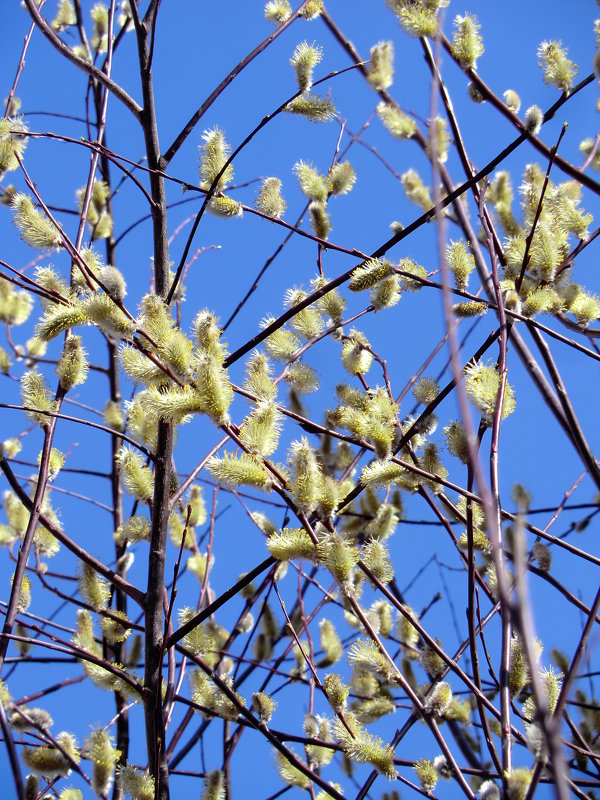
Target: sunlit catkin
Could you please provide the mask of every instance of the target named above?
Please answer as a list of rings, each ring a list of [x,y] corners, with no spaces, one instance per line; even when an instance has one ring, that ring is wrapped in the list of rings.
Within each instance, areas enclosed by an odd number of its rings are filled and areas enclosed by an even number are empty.
[[[83,753],[92,763],[92,788],[98,797],[110,793],[114,777],[115,765],[120,756],[120,751],[113,747],[113,738],[108,732],[101,728],[95,728],[84,742]]]
[[[87,378],[88,370],[87,354],[82,345],[81,337],[76,335],[71,335],[66,340],[64,345],[62,354],[57,364],[56,371],[61,387],[65,392],[69,391],[75,386],[83,384]]]
[[[298,508],[305,513],[309,513],[315,510],[320,498],[323,478],[321,469],[317,461],[315,454],[306,437],[291,443],[289,454],[289,461],[291,473],[290,482],[290,487],[294,501]]]

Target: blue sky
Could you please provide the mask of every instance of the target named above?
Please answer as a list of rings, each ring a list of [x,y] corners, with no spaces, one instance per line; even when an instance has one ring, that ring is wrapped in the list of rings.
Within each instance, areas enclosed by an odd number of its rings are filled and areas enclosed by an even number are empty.
[[[263,17],[263,2],[235,0],[225,7],[204,3],[162,3],[154,69],[160,141],[164,149],[210,91],[272,29]],[[561,39],[584,77],[591,69],[594,46],[592,24],[597,7],[592,2],[473,2],[466,8],[454,1],[446,12],[445,31],[450,33],[453,16],[466,10],[478,14],[487,51],[478,63],[479,74],[499,95],[510,87],[520,94],[524,108],[534,103],[546,109],[558,98],[558,91],[543,84],[536,53],[541,40]],[[297,90],[288,58],[300,41],[316,42],[325,52],[316,77],[347,67],[349,61],[320,20],[296,23],[242,73],[211,108],[168,168],[171,176],[197,183],[197,151],[202,130],[219,125],[235,147],[260,119]],[[517,482],[528,486],[537,507],[554,506],[583,470],[513,352],[509,354],[509,379],[517,395],[517,413],[502,426],[501,485],[508,508],[510,487]],[[199,308],[214,308],[224,322],[286,233],[279,227],[246,213],[243,219],[223,220],[205,216],[191,249],[205,248],[189,271],[182,323],[188,326]],[[251,206],[261,176],[280,176],[288,206],[286,221],[295,221],[304,203],[291,168],[301,158],[326,172],[341,134],[338,121],[320,127],[284,114],[265,129],[235,161],[235,184],[251,184],[237,189],[234,196]],[[352,194],[331,201],[333,243],[370,252],[390,237],[389,224],[398,219],[406,225],[421,213],[406,200],[401,185],[365,146],[355,143],[347,154],[358,175]],[[410,604],[423,609],[439,590],[445,595],[427,617],[429,627],[453,650],[458,637],[448,624],[450,604],[454,606],[464,636],[464,589],[451,571],[440,569],[432,557],[452,566],[457,557],[437,527],[401,525],[392,544],[398,584],[404,589],[425,565],[424,575],[409,592]],[[330,0],[328,11],[365,59],[374,43],[391,38],[396,51],[396,76],[391,95],[420,120],[429,116],[429,75],[419,43],[403,34],[383,1]],[[395,392],[399,392],[443,334],[441,295],[425,291],[404,297],[397,308],[360,321],[371,342],[387,357]],[[85,77],[58,58],[37,31],[32,40],[18,90],[25,111],[84,115]],[[280,314],[285,290],[294,285],[307,287],[316,270],[315,244],[296,237],[285,249],[226,334],[232,351],[254,334],[265,313]],[[211,584],[216,594],[266,555],[264,544],[235,499],[221,495]],[[42,196],[52,205],[73,207],[75,191],[85,183],[88,159],[86,149],[42,139],[29,142],[25,163]],[[466,96],[466,79],[446,57],[441,65],[472,162],[480,168],[515,137],[515,130],[488,105],[476,106]],[[598,377],[598,364],[557,343],[553,351],[593,450],[600,445],[593,393]],[[79,684],[47,699],[58,730],[69,726],[84,738],[90,723],[106,722],[112,714],[112,697]],[[570,125],[559,152],[580,165],[579,141],[597,133],[597,83],[572,100],[542,132],[541,139],[552,146],[566,118]],[[53,493],[66,530],[108,562],[112,556],[110,517],[103,509]],[[234,796],[266,797],[281,786],[265,746],[244,735],[233,770]],[[553,591],[539,582],[533,584],[537,629],[546,646],[572,647],[579,630],[579,615]],[[345,127],[340,147],[371,118],[378,99],[357,73],[349,72],[327,84]],[[150,222],[141,222],[118,246],[117,265],[127,277],[131,310],[148,288],[152,242]],[[69,466],[107,469],[108,447],[103,435],[66,423],[59,425],[56,446],[69,454]],[[28,23],[26,14],[15,1],[4,9],[0,43],[1,96],[8,95]],[[430,167],[413,143],[397,143],[374,118],[362,138],[400,173],[413,166],[431,184]],[[327,341],[312,349],[308,362],[320,373],[323,395],[307,399],[308,413],[320,422],[323,409],[334,404],[332,390],[342,377],[336,343]],[[139,127],[115,100],[109,100],[108,146],[135,162],[144,154]],[[221,435],[204,419],[181,430],[176,463],[181,472],[190,470]],[[433,271],[439,267],[433,226],[425,226],[389,253],[393,261],[409,256]],[[557,558],[556,577],[569,583],[588,603],[598,581],[588,565]],[[113,76],[139,101],[140,93],[133,33],[118,51]],[[1,257],[20,269],[33,257],[16,236],[6,208],[0,216]],[[126,183],[115,198],[116,234],[125,230],[144,213],[139,192]],[[299,731],[307,691],[294,686],[273,725]],[[55,116],[29,115],[30,130],[84,137],[85,125]],[[8,685],[15,696],[31,691],[50,676],[31,663],[18,668]],[[97,479],[63,475],[56,486],[109,502],[108,488],[99,488]],[[174,184],[168,188],[168,201],[192,200],[171,210],[169,228],[173,234],[199,205]],[[523,167],[539,155],[526,143],[502,165],[511,171],[516,191]],[[599,290],[592,247],[577,262],[578,279],[595,292]],[[421,729],[408,736],[401,757],[436,755]],[[97,408],[105,391],[105,378],[94,374],[76,399]],[[21,413],[0,409],[0,439],[15,436],[25,426]],[[324,257],[324,273],[332,278],[355,264],[348,256],[328,251]],[[34,584],[33,613],[48,613],[61,605]],[[99,334],[86,330],[86,345],[97,362],[105,363],[105,346]],[[147,545],[138,545],[131,579],[143,586]],[[495,324],[488,316],[479,323],[464,351],[474,350]],[[22,458],[34,462],[40,447],[39,431],[25,437]],[[414,520],[432,517],[414,498],[406,499],[406,515]],[[221,757],[221,733],[207,746],[207,764],[215,767]],[[596,490],[585,478],[571,500],[591,503]],[[181,602],[195,603],[198,587],[188,575],[182,586]],[[18,402],[17,383],[7,378],[2,381],[3,402]],[[174,239],[170,257],[178,264],[189,225]],[[575,539],[577,546],[594,551],[593,525]],[[52,679],[80,674],[78,665],[52,668]],[[459,160],[452,152],[447,165],[456,183],[463,180]],[[35,317],[12,334],[19,344],[31,335]],[[440,409],[441,424],[457,415],[451,399]],[[384,736],[401,724],[401,712],[380,728]],[[0,572],[6,583],[14,567],[3,553]],[[435,359],[427,375],[444,369],[446,350]],[[247,406],[238,398],[231,415],[239,423]],[[364,297],[349,297],[349,313],[365,307]],[[597,198],[584,193],[583,207],[596,214]],[[290,573],[283,586],[292,603],[296,584]],[[554,533],[565,531],[578,514],[561,518]],[[464,483],[464,472],[453,463],[450,479]],[[242,382],[242,362],[230,371],[234,383]],[[61,554],[61,571],[73,571],[73,560]],[[64,215],[65,229],[74,234],[77,219]],[[68,269],[65,255],[50,258],[62,271]],[[176,796],[186,796],[186,779],[180,777]],[[284,444],[301,433],[287,425]],[[71,610],[58,613],[64,624],[72,624]],[[231,624],[235,613],[226,609],[220,621]],[[134,725],[142,725],[141,709],[133,709]],[[552,515],[542,515],[534,521],[543,528]],[[440,797],[451,797],[453,789],[441,786]],[[411,397],[402,405],[401,414],[411,411]],[[171,574],[174,553],[170,550],[167,574]],[[22,465],[18,473],[25,478],[31,470]],[[273,518],[280,525],[283,515],[279,508]]]

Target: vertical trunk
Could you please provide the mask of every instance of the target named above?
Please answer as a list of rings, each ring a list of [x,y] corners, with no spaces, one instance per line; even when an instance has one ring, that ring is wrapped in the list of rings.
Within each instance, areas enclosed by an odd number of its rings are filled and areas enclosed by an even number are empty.
[[[159,423],[155,470],[155,483],[145,613],[145,673],[144,684],[148,692],[145,698],[145,720],[148,754],[148,765],[156,784],[156,799],[169,800],[168,774],[162,707],[162,675],[164,626],[163,603],[166,539],[169,513],[170,471],[173,437],[172,424]]]
[[[149,769],[155,780],[155,796],[157,800],[169,800],[169,786],[162,704],[162,673],[164,622],[163,604],[165,556],[169,510],[173,437],[173,425],[159,422],[155,468],[155,487],[153,501],[147,588],[145,602],[145,668],[144,685],[146,692],[144,701],[146,733]],[[149,20],[136,21],[136,31],[142,84],[143,102],[142,120],[148,165],[151,170],[160,170],[160,150],[154,102],[151,61],[148,37],[152,26]],[[169,268],[165,186],[163,177],[155,172],[150,172],[152,208],[155,291],[165,299],[169,288]]]

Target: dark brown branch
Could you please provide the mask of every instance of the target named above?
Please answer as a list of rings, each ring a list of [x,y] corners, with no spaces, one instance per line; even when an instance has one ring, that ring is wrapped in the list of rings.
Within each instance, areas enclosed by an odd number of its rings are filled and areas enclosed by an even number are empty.
[[[42,33],[62,56],[103,85],[128,108],[137,120],[141,121],[142,109],[127,93],[124,89],[109,78],[106,74],[91,63],[79,57],[66,45],[61,40],[42,16],[34,0],[24,0],[29,13]]]

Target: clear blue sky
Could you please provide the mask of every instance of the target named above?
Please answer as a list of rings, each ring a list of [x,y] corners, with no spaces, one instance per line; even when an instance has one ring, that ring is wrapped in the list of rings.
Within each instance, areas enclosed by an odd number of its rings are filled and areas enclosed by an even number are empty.
[[[191,2],[164,2],[160,12],[154,72],[161,145],[167,146],[198,105],[237,62],[270,32],[261,2],[234,0],[226,5]],[[543,84],[535,53],[541,40],[561,39],[585,77],[591,70],[594,47],[592,24],[597,8],[592,2],[489,2],[474,0],[467,5],[480,19],[486,50],[478,65],[480,75],[499,94],[510,87],[518,92],[525,108],[534,103],[545,109],[557,99],[558,91]],[[316,76],[348,66],[348,60],[321,21],[296,23],[222,94],[168,168],[172,176],[197,183],[197,150],[202,129],[219,125],[235,147],[263,116],[296,91],[289,56],[303,39],[322,45],[325,57]],[[554,505],[583,470],[517,360],[511,353],[509,378],[517,394],[517,413],[503,426],[501,482],[508,507],[509,488],[519,481],[531,490],[536,507]],[[219,246],[200,255],[189,273],[183,323],[188,325],[199,308],[209,307],[226,320],[260,268],[285,235],[281,229],[247,214],[241,221],[204,217],[192,249]],[[389,224],[396,219],[407,224],[421,213],[407,201],[400,185],[367,148],[355,143],[348,155],[358,175],[354,192],[331,202],[334,243],[370,252],[389,237]],[[288,206],[286,220],[294,222],[304,202],[291,169],[300,158],[327,171],[341,130],[337,121],[321,128],[287,115],[274,121],[235,161],[236,184],[271,175],[281,177]],[[423,119],[429,115],[429,74],[418,42],[403,35],[383,1],[331,0],[327,9],[365,59],[371,46],[384,38],[395,41],[396,77],[391,92],[401,105]],[[464,588],[430,559],[456,563],[456,558],[438,528],[403,525],[392,545],[398,585],[404,589],[424,565],[427,571],[407,597],[417,610],[427,605],[438,590],[445,596],[428,615],[428,625],[452,651],[458,638],[448,621],[450,604],[463,614]],[[397,393],[436,344],[443,332],[441,297],[435,292],[405,296],[397,308],[363,322],[370,340],[387,358]],[[18,89],[24,111],[84,115],[85,77],[55,55],[46,41],[35,32]],[[232,351],[255,333],[265,313],[279,314],[285,289],[307,284],[316,272],[316,247],[295,237],[226,334]],[[88,157],[85,149],[46,140],[30,141],[25,163],[42,196],[54,206],[73,207],[75,190],[84,184]],[[480,168],[515,137],[515,131],[489,106],[476,106],[466,97],[466,80],[446,57],[441,65],[472,162]],[[221,498],[211,586],[217,594],[239,574],[265,557],[265,546],[234,499]],[[554,352],[593,450],[600,445],[595,404],[599,365],[558,344]],[[113,698],[78,684],[47,699],[58,731],[67,726],[84,739],[91,723],[106,722],[113,715]],[[267,749],[256,738],[243,737],[233,770],[233,797],[266,797],[281,786]],[[65,529],[106,561],[111,559],[110,517],[105,510],[53,492]],[[543,129],[542,140],[553,145],[566,117],[570,126],[559,152],[580,165],[579,141],[598,132],[596,83],[572,101]],[[547,648],[571,646],[579,631],[579,616],[556,593],[534,582],[537,629]],[[147,289],[151,268],[151,226],[145,221],[119,244],[117,264],[128,280],[130,309]],[[357,132],[373,113],[377,99],[356,73],[334,78],[328,86],[348,132]],[[107,470],[108,448],[105,437],[66,423],[59,426],[56,445],[69,455],[68,466]],[[17,1],[4,7],[0,41],[1,96],[8,95],[29,19]],[[399,173],[415,166],[430,185],[429,164],[414,145],[392,141],[375,118],[363,136]],[[308,398],[307,409],[317,420],[334,402],[331,391],[341,378],[336,345],[328,340],[312,351],[308,362],[320,372],[324,399]],[[110,99],[107,144],[135,162],[144,154],[140,130],[115,99]],[[181,430],[177,454],[178,470],[189,471],[217,440],[220,433],[203,420]],[[34,690],[41,684],[80,674],[80,666],[51,667],[40,679],[39,665],[21,665],[8,683],[15,697]],[[437,269],[436,240],[430,225],[389,253],[393,260],[408,256],[432,270]],[[118,51],[113,76],[139,101],[140,94],[133,33]],[[32,256],[15,235],[6,208],[0,216],[1,259],[22,268]],[[556,572],[589,602],[598,580],[581,563],[564,560]],[[115,201],[117,235],[138,219],[142,208],[138,191],[125,184]],[[293,688],[272,725],[298,731],[306,705],[306,691]],[[53,116],[31,115],[26,119],[31,130],[84,136],[85,125]],[[109,503],[109,494],[93,479],[63,475],[56,485]],[[56,610],[63,624],[72,625],[72,611],[59,612],[61,601],[48,596],[34,580],[32,612],[47,615]],[[406,740],[401,758],[438,754],[419,729]],[[21,413],[0,409],[0,440],[16,435],[25,427]],[[539,157],[525,144],[502,167],[512,171],[515,190],[524,165]],[[586,253],[578,262],[578,278],[592,290],[599,291],[595,257]],[[105,390],[104,378],[96,375],[83,387],[76,400],[97,407]],[[354,265],[348,257],[329,251],[324,258],[325,275],[333,277]],[[131,578],[143,587],[147,546],[138,544]],[[195,201],[172,210],[169,226],[171,234],[198,207]],[[86,330],[86,345],[97,362],[106,363],[102,337]],[[38,431],[25,438],[22,459],[35,461],[41,443]],[[210,768],[221,763],[221,737],[213,735],[205,757]],[[484,318],[464,351],[474,350],[492,328],[493,319]],[[197,587],[189,577],[183,583],[178,605],[196,602]],[[18,402],[17,382],[4,378],[0,388],[4,402]],[[584,479],[574,496],[574,502],[591,502],[596,490]],[[597,536],[593,524],[575,543],[593,551]],[[251,205],[257,189],[255,182],[236,191],[235,197]],[[423,519],[429,513],[409,497],[406,512],[409,518]],[[5,586],[14,567],[6,552],[1,555],[0,572]],[[12,335],[22,344],[32,333],[36,315]],[[189,225],[173,240],[172,257],[177,264]],[[445,30],[449,33],[453,16],[467,9],[454,1],[446,13]],[[463,179],[459,161],[453,153],[447,163],[456,183]],[[452,400],[441,408],[441,424],[457,414]],[[381,726],[381,735],[390,736],[404,711]],[[187,797],[185,777],[174,783],[173,797]],[[439,354],[427,374],[436,374],[444,365],[447,353]],[[246,408],[239,398],[233,406],[232,418],[239,422]],[[174,186],[168,188],[170,203],[189,198]],[[597,197],[584,195],[584,208],[597,214]],[[292,604],[296,585],[291,574],[283,585]],[[364,298],[352,297],[348,310],[364,308]],[[241,361],[231,372],[234,383],[242,382]],[[77,220],[64,215],[65,227],[73,235]],[[143,747],[135,746],[131,760],[144,761]],[[141,732],[142,711],[133,709],[133,722]],[[54,257],[55,266],[67,270],[65,254]],[[64,556],[60,571],[73,571],[73,561]],[[290,426],[284,436],[285,443],[300,434]],[[563,532],[572,518],[565,515],[555,532]],[[466,480],[454,464],[450,479]],[[221,621],[231,623],[235,613],[226,609]],[[542,515],[535,523],[543,527],[552,515]],[[48,0],[47,15],[53,17],[55,0]],[[32,470],[24,465],[16,471],[25,478]],[[455,796],[444,784],[440,797]],[[60,582],[63,591],[73,591],[74,584]],[[167,571],[170,577],[174,555],[171,549]],[[20,187],[23,181],[17,174],[9,177]],[[572,580],[571,569],[580,570],[580,579]],[[242,688],[248,699],[255,686]],[[375,796],[387,787],[380,781]],[[0,769],[7,771],[2,751]]]

